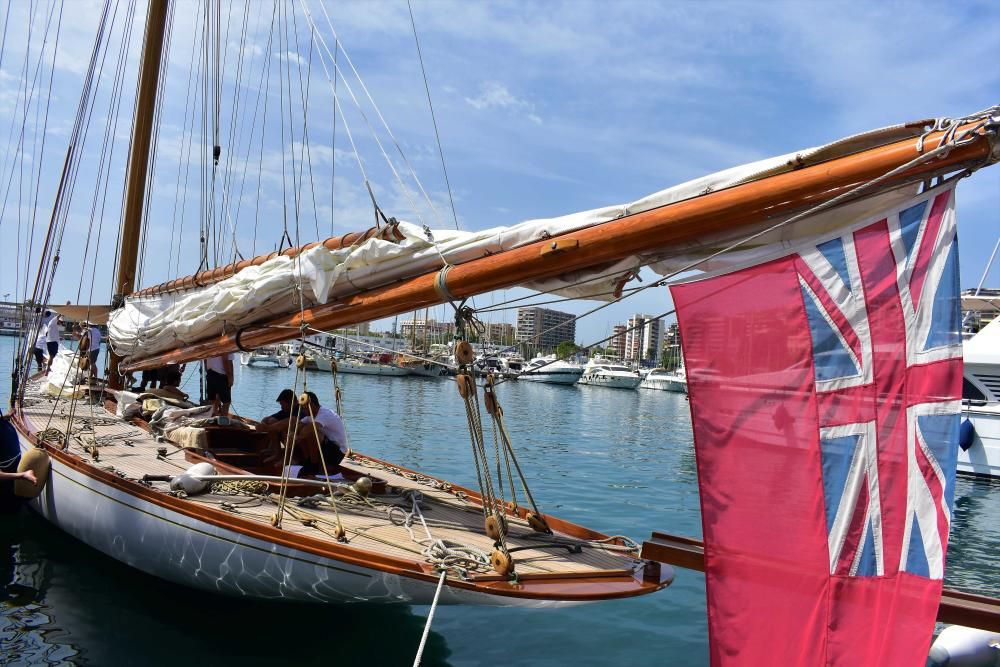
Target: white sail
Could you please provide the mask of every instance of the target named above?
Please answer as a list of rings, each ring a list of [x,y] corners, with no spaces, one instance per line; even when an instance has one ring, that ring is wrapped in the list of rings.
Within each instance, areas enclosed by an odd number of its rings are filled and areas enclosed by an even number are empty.
[[[529,220],[510,227],[498,227],[476,232],[426,229],[403,221],[398,226],[402,242],[373,238],[355,246],[332,250],[320,245],[291,258],[281,255],[212,285],[153,296],[133,296],[109,318],[110,341],[118,355],[140,358],[201,340],[299,309],[298,291],[301,285],[304,307],[321,304],[442,268],[445,264],[454,265],[720,190],[919,134],[910,124],[890,127],[847,138],[820,148],[812,148],[728,169],[666,189],[630,203],[600,208],[554,218]],[[650,248],[648,255],[627,257],[596,271],[580,271],[523,286],[575,298],[605,298],[624,277],[646,265],[665,276],[693,261],[711,255],[733,242],[736,233],[709,236],[671,248]],[[745,251],[827,232],[843,222],[841,216],[819,215],[807,223],[759,237]],[[913,195],[912,187],[855,205],[866,211]],[[707,268],[723,265],[718,260]]]

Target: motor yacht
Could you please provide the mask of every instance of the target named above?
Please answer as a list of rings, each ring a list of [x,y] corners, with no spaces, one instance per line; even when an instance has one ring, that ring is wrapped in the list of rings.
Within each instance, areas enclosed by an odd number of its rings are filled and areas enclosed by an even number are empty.
[[[595,357],[588,362],[578,382],[579,384],[600,386],[624,389],[636,389],[641,381],[640,375],[635,371],[621,364],[599,357]]]
[[[529,362],[518,376],[519,380],[554,384],[571,385],[577,383],[584,371],[584,367],[578,364],[556,359],[555,355],[537,356]]]

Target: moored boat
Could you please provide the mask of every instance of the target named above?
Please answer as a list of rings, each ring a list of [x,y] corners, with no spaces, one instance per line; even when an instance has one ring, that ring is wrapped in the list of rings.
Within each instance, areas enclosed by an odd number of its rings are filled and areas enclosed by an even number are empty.
[[[578,382],[579,384],[605,387],[619,389],[637,389],[642,379],[637,372],[625,366],[599,356],[589,360]]]
[[[687,382],[686,375],[682,368],[675,371],[669,371],[663,368],[654,368],[644,375],[639,386],[640,388],[649,389],[661,390],[680,393],[687,393]]]
[[[555,355],[543,356],[536,357],[529,362],[517,377],[520,380],[553,384],[572,385],[577,383],[584,371],[584,367],[578,364],[556,359]]]
[[[964,362],[962,424],[958,453],[958,472],[985,477],[1000,478],[1000,317],[991,322],[964,344]]]
[[[247,352],[242,352],[240,356],[241,364],[245,366],[266,365],[274,366],[280,368],[288,368],[291,363],[291,356],[276,346],[267,346]]]

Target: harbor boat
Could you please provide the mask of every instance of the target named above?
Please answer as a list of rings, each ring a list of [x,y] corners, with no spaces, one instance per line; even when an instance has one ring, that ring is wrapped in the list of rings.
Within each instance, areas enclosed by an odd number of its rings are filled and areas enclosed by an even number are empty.
[[[451,376],[454,366],[448,346],[443,344],[431,344],[429,352],[417,351],[404,351],[399,354],[397,361],[398,366],[406,370],[409,375],[419,377],[442,378]]]
[[[409,375],[409,369],[391,363],[392,355],[379,355],[375,358],[355,356],[350,356],[336,359],[328,355],[320,354],[315,357],[316,368],[321,371],[331,372],[335,368],[338,373],[347,374],[368,375],[390,377],[399,377]]]
[[[291,355],[283,351],[276,346],[267,346],[247,352],[241,352],[240,357],[242,366],[252,366],[269,365],[281,368],[288,368],[291,364]]]
[[[577,383],[584,371],[584,367],[582,365],[557,359],[555,355],[541,356],[539,355],[530,361],[517,377],[520,380],[553,384],[572,385]]]
[[[958,452],[958,471],[966,474],[985,477],[1000,478],[1000,317],[993,320],[964,344],[963,406],[962,411],[963,421]]]
[[[994,162],[998,109],[955,120],[941,119],[897,125],[711,175],[620,205],[480,232],[434,230],[387,215],[370,185],[376,227],[288,248],[137,290],[136,275],[150,158],[168,2],[150,1],[124,200],[125,208],[109,328],[108,388],[83,384],[72,352],[60,372],[29,380],[27,348],[20,355],[11,418],[21,450],[20,465],[40,471],[43,484],[19,490],[47,521],[124,564],[180,584],[252,599],[284,599],[318,603],[354,601],[475,604],[556,607],[649,594],[666,588],[674,578],[670,566],[642,557],[634,541],[584,527],[544,512],[516,458],[493,376],[477,382],[471,340],[481,322],[467,297],[516,286],[558,294],[612,294],[627,299],[623,288],[647,265],[668,280],[681,272],[718,266],[720,253],[736,262],[806,241],[913,198],[931,180]],[[253,421],[215,416],[184,424],[183,437],[159,423],[192,418],[121,390],[121,374],[289,341],[448,302],[456,311],[455,384],[468,425],[478,489],[465,488],[364,452],[378,443],[355,442],[337,471],[301,478],[264,455],[265,436]],[[61,233],[73,217],[53,214],[31,301],[44,302],[60,264]],[[615,363],[594,359],[579,382],[636,388],[638,375]],[[304,3],[302,19],[325,67],[334,70],[333,55]],[[779,440],[793,419],[781,415],[748,425]],[[297,359],[295,389],[305,392],[307,371]],[[101,35],[88,74],[92,75],[107,40]],[[272,225],[273,236],[285,241],[289,229]],[[709,339],[687,330],[684,344]],[[100,86],[103,76],[87,76],[88,86]],[[218,24],[204,33],[222,41]],[[714,428],[710,414],[695,423]],[[334,385],[341,369],[329,363]],[[204,168],[215,168],[208,149]]]
[[[639,388],[661,390],[680,393],[687,393],[687,382],[686,375],[683,368],[672,371],[662,368],[654,368],[644,375],[640,383]]]
[[[636,389],[642,381],[639,373],[625,366],[599,356],[590,359],[584,368],[583,372],[578,381],[579,384],[621,389]]]

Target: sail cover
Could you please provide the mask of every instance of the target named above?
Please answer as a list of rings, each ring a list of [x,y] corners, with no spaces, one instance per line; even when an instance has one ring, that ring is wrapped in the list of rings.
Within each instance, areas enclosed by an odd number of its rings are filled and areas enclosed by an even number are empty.
[[[529,220],[516,225],[473,232],[429,230],[420,225],[399,223],[402,241],[372,238],[361,244],[332,250],[320,245],[291,258],[281,255],[215,284],[186,290],[126,298],[125,306],[112,313],[109,322],[109,340],[117,354],[135,360],[211,338],[240,327],[355,294],[440,269],[444,264],[455,265],[713,192],[922,134],[925,121],[870,131],[817,148],[810,148],[728,169],[662,190],[636,201],[553,218]],[[626,276],[633,276],[641,266],[649,266],[664,275],[690,262],[713,254],[733,239],[725,234],[704,237],[672,248],[650,248],[648,254],[620,258],[616,263],[522,286],[576,298],[607,298]],[[825,219],[816,218],[819,228],[803,224],[758,239],[747,249],[773,247],[773,243],[818,233]]]
[[[687,369],[702,506],[712,665],[913,665],[925,663],[940,598],[953,499],[962,378],[958,265],[953,188],[934,190],[868,219],[844,220],[845,230],[775,258],[673,287]]]

